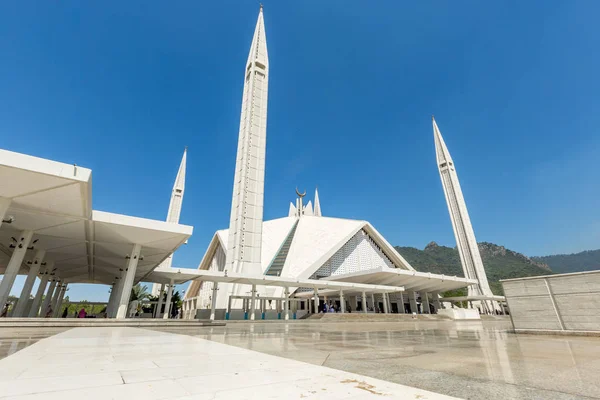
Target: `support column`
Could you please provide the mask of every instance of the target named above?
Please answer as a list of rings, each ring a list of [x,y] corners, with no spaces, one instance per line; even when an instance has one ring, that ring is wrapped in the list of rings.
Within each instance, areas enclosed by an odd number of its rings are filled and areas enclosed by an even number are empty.
[[[421,296],[424,310],[424,314],[431,314],[431,311],[429,299],[429,294],[426,292],[421,292]]]
[[[124,276],[119,298],[117,305],[118,306],[116,318],[119,319],[123,319],[127,317],[129,302],[132,288],[138,263],[141,250],[141,245],[136,243],[133,247]]]
[[[120,271],[120,276],[117,280],[115,286],[115,294],[113,302],[110,309],[109,318],[116,318],[116,316],[119,304],[121,297],[125,274],[124,273]]]
[[[152,317],[156,318],[160,318],[160,315],[163,303],[164,292],[165,288],[165,284],[163,283],[160,288],[157,305],[155,309],[154,316]]]
[[[33,236],[33,231],[24,231],[16,237],[18,238],[16,243],[12,243],[15,247],[8,264],[7,264],[3,278],[0,284],[0,310],[3,310],[9,295],[26,253],[29,245]]]
[[[107,303],[106,312],[107,317],[110,317],[110,312],[113,305],[115,301],[116,295],[116,282],[111,285],[111,286],[109,298]]]
[[[376,311],[375,296],[374,293],[371,293],[371,299],[373,310],[373,312],[377,312]]]
[[[57,279],[57,281],[52,298],[51,299],[48,306],[52,311],[51,317],[52,316],[54,315],[55,307],[61,291],[62,289],[62,285],[60,279]],[[45,317],[46,316],[46,312],[45,311],[44,316]]]
[[[35,280],[40,270],[41,264],[45,255],[45,250],[38,250],[30,266],[30,270],[25,282],[19,299],[12,314],[13,317],[24,317],[25,310],[28,303],[32,288],[35,282]]]
[[[319,302],[318,289],[315,288],[314,291],[314,313],[317,314],[318,314],[319,310]]]
[[[167,299],[166,297],[165,311],[162,317],[164,319],[168,319],[170,318],[171,310],[172,294],[174,285],[173,280],[171,280],[169,286],[168,284]]]
[[[441,307],[439,297],[439,292],[432,292],[432,304],[435,310],[436,315]]]
[[[228,300],[227,310],[226,313],[226,318],[224,319],[228,320],[230,318],[231,308],[232,298],[231,300],[231,295],[229,295]]]
[[[53,315],[55,318],[60,316],[60,309],[62,305],[64,297],[66,293],[68,284],[67,285],[66,283],[62,285],[61,290],[54,309],[54,313]]]
[[[289,288],[287,287],[285,287],[284,292],[285,299],[284,318],[285,320],[289,320],[290,301],[289,298]]]
[[[211,308],[210,319],[212,322],[215,318],[216,303],[217,299],[218,289],[218,282],[213,282],[213,286],[211,302]]]
[[[414,291],[409,291],[408,293],[409,297],[409,301],[411,310],[411,313],[414,313],[419,314],[417,305],[416,296],[416,292]]]
[[[385,293],[382,293],[382,299],[384,311],[385,314],[388,314],[389,312],[387,296],[387,293],[383,292]]]
[[[405,314],[405,308],[404,301],[404,297],[402,292],[398,292],[397,295],[399,299],[398,308],[398,312],[402,314]]]
[[[49,277],[50,277],[50,272],[48,267],[42,276],[35,296],[31,307],[28,314],[30,318],[38,317],[40,309],[40,304],[42,300],[42,297],[46,289]]]
[[[55,290],[57,283],[58,278],[56,278],[51,281],[47,292],[46,293],[43,303],[39,312],[39,316],[43,318],[44,318],[47,312],[50,302]]]
[[[367,304],[366,302],[367,300],[366,296],[366,292],[363,291],[362,294],[362,308],[364,313],[367,313]]]
[[[255,308],[256,298],[256,286],[254,283],[252,286],[251,296],[250,307],[250,320],[255,320]]]
[[[341,313],[345,313],[345,300],[343,295],[343,291],[341,289],[339,293],[340,297],[340,309]]]

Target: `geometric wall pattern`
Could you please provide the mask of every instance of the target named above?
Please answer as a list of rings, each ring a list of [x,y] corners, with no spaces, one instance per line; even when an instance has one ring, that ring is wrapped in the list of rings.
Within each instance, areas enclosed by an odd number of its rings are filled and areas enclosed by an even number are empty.
[[[364,230],[361,229],[346,243],[321,267],[311,276],[311,279],[318,279],[326,277],[346,274],[383,267],[396,268],[390,259],[383,253],[381,249]]]

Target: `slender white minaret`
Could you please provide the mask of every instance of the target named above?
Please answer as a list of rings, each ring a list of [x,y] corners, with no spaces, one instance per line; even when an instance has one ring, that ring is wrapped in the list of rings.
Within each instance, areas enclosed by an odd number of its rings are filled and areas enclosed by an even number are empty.
[[[173,188],[166,221],[172,223],[179,223],[180,216],[185,186],[186,167],[187,147],[186,147],[183,154],[180,165]],[[159,267],[163,267],[170,268],[172,264],[173,253],[160,264]],[[154,283],[152,287],[152,295],[156,297],[159,293],[161,284]]]
[[[321,208],[318,193],[318,188],[315,189],[314,204],[314,209],[313,213],[315,217],[316,216],[321,217],[322,216],[321,212]]]
[[[261,260],[263,210],[265,165],[268,83],[269,67],[262,5],[261,6],[244,74],[244,86],[232,201],[226,262],[225,270],[250,275],[262,275]]]
[[[458,178],[455,166],[434,118],[432,117],[437,163],[445,195],[462,265],[465,277],[478,280],[479,284],[468,287],[468,296],[479,295],[491,296],[492,292],[490,288],[469,216]]]

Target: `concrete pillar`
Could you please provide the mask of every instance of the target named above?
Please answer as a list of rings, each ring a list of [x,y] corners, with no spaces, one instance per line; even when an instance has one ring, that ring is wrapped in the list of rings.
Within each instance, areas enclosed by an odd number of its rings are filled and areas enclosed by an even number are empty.
[[[0,283],[0,310],[3,310],[9,295],[26,253],[29,245],[33,236],[33,231],[23,231],[21,234],[16,236],[18,242],[11,242],[15,247],[9,262],[6,267],[2,280]]]
[[[251,292],[250,309],[250,317],[249,315],[250,320],[255,320],[255,316],[256,292],[256,284],[255,286],[253,283]]]
[[[47,307],[43,312],[43,316],[45,317],[48,310],[52,308],[52,312],[51,316],[55,315],[54,314],[55,308],[56,303],[61,291],[62,287],[61,282],[59,277],[58,279],[57,277],[55,286],[53,292],[52,297],[48,296],[50,300]]]
[[[409,291],[408,293],[409,297],[409,301],[411,310],[411,313],[419,313],[418,310],[416,298],[416,292],[414,291]]]
[[[213,282],[213,286],[211,302],[211,308],[210,319],[212,322],[215,318],[215,314],[217,298],[218,290],[218,282]]]
[[[116,318],[119,319],[123,319],[127,317],[127,315],[131,291],[133,284],[141,250],[141,244],[134,244],[131,254],[128,261],[128,265],[123,278],[122,276],[123,281],[117,306],[118,306]]]
[[[340,297],[340,309],[341,313],[345,313],[345,300],[343,295],[343,291],[341,289],[339,293]]]
[[[402,314],[406,313],[405,312],[404,303],[404,297],[402,292],[398,292],[400,293],[397,293],[397,298],[399,299],[398,308],[398,312]]]
[[[423,311],[423,314],[431,314],[428,293],[423,291],[419,293],[421,293],[421,299]]]
[[[165,311],[162,318],[164,319],[168,319],[170,318],[172,302],[172,295],[173,289],[174,283],[173,285],[173,280],[171,280],[169,286],[168,284],[167,299],[166,297]]]
[[[110,313],[115,301],[116,295],[116,289],[117,285],[115,281],[111,286],[109,298],[107,303],[106,312],[107,317],[110,317]]]
[[[314,291],[314,313],[318,313],[319,311],[319,302],[318,289],[315,288]]]
[[[29,311],[28,316],[31,318],[38,317],[40,309],[40,304],[42,300],[42,297],[46,289],[49,277],[50,277],[50,271],[47,269],[45,273],[41,276],[41,280],[39,285],[31,307]]]
[[[0,198],[0,226],[1,228],[4,218],[5,220],[6,213],[11,203],[11,200],[7,198],[1,197]]]
[[[163,303],[164,292],[165,288],[165,283],[161,284],[160,289],[158,296],[158,300],[157,305],[155,309],[154,316],[152,317],[156,318],[160,318],[160,315]]]
[[[284,318],[285,320],[289,320],[290,301],[289,298],[289,288],[287,287],[285,287],[284,292],[285,299]]]
[[[44,318],[46,314],[52,298],[57,284],[58,278],[54,278],[51,282],[45,295],[45,297],[39,313],[40,317]]]
[[[385,314],[388,314],[389,312],[387,296],[386,292],[382,293],[382,299],[384,311]]]
[[[230,318],[228,317],[231,311],[231,303],[232,301],[231,296],[229,296],[228,301],[227,309],[226,314],[227,312],[226,319],[227,319]]]
[[[116,318],[117,313],[119,304],[121,298],[125,275],[124,271],[120,271],[120,276],[117,280],[115,286],[115,294],[113,302],[110,310],[109,317],[110,318]]]
[[[54,309],[54,313],[53,315],[55,318],[60,316],[60,309],[62,305],[64,297],[66,293],[68,284],[66,284],[66,283],[62,285],[60,293],[55,306]]]
[[[32,288],[35,282],[35,280],[40,270],[43,259],[45,255],[45,250],[38,250],[34,258],[31,263],[29,273],[24,284],[20,297],[16,306],[12,314],[13,317],[25,317],[25,310],[28,303]]]
[[[373,309],[373,312],[377,311],[376,310],[375,297],[374,293],[371,293],[371,301]]]
[[[432,292],[432,304],[435,310],[435,313],[437,313],[441,307],[439,297],[439,292]]]
[[[365,313],[367,313],[367,305],[366,300],[367,302],[366,294],[367,293],[363,291],[362,294],[362,311]]]

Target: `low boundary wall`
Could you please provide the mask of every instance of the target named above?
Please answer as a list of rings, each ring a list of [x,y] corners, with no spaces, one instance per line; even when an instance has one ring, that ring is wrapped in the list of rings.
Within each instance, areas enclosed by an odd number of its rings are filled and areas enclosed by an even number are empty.
[[[503,287],[515,332],[532,333],[536,331],[540,333],[600,332],[600,271],[589,271],[585,272],[531,277],[506,280],[501,280]]]

